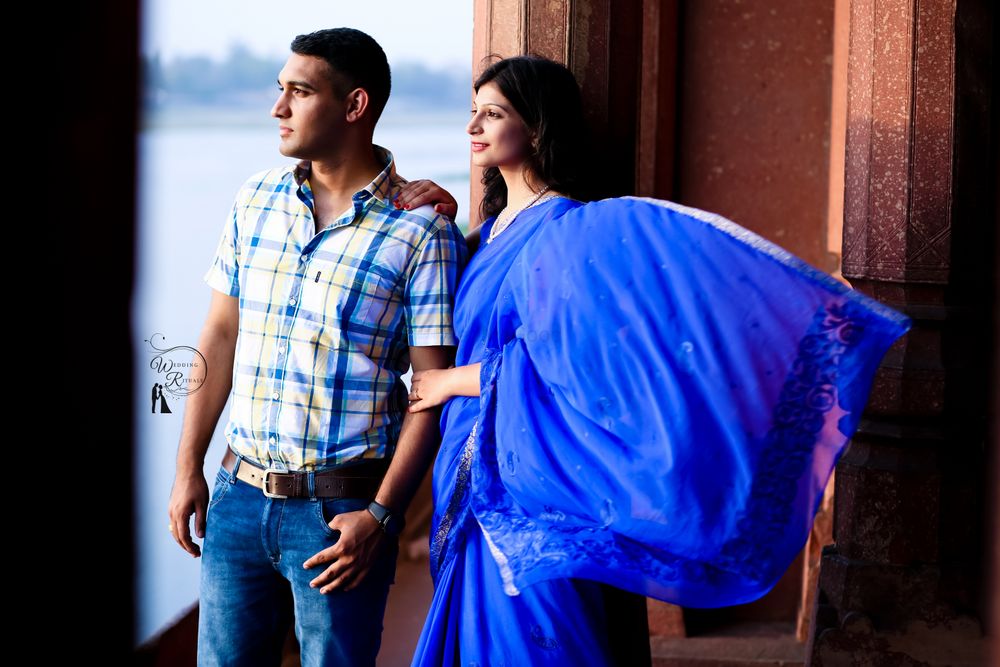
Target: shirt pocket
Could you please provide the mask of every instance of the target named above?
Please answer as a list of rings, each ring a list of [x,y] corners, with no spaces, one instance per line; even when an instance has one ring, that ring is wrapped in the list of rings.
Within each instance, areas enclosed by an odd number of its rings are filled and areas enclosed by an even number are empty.
[[[316,261],[311,264],[301,291],[300,318],[321,325],[332,325],[334,329],[372,333],[385,306],[387,296],[386,281],[375,271],[360,271],[347,264],[336,266],[332,262]]]

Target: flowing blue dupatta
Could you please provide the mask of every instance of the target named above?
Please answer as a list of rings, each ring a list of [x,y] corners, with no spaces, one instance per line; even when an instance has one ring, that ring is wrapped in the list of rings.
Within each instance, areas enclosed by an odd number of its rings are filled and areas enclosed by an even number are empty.
[[[751,602],[771,589],[804,545],[829,475],[858,424],[876,369],[889,346],[910,327],[907,317],[853,290],[755,234],[719,216],[657,200],[622,198],[581,205],[548,222],[522,248],[501,285],[487,332],[481,377],[482,391],[477,437],[470,447],[470,506],[484,533],[509,595],[537,581],[566,576],[590,579],[685,606],[710,607]]]
[[[601,663],[603,608],[585,582],[601,582],[684,606],[711,607],[750,602],[769,591],[802,549],[831,470],[857,427],[876,369],[889,346],[911,326],[907,317],[853,290],[755,234],[718,216],[658,200],[619,198],[585,204],[558,198],[527,210],[491,245],[484,244],[464,272],[456,301],[457,366],[481,362],[481,397],[453,397],[442,413],[443,441],[435,464],[431,564],[436,590],[413,665],[488,664]]]

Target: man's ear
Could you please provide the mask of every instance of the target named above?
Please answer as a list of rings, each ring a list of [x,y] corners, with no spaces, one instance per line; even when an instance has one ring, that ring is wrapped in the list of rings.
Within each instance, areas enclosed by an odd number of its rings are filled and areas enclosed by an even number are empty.
[[[356,88],[348,93],[346,97],[346,120],[349,122],[356,122],[363,118],[368,109],[370,100],[367,91],[362,88]]]

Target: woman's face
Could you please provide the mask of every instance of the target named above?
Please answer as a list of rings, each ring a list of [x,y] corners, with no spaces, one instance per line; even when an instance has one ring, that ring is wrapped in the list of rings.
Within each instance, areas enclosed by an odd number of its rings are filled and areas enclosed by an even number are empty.
[[[498,167],[515,168],[523,164],[530,151],[530,134],[522,118],[494,84],[490,82],[481,86],[476,95],[471,119],[467,127],[467,132],[471,136],[472,164],[479,167]]]

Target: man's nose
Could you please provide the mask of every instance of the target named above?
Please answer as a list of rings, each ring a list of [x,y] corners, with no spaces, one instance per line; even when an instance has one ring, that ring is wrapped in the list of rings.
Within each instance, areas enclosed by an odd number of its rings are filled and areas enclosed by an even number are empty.
[[[288,107],[285,98],[285,94],[283,91],[279,96],[272,108],[270,114],[272,117],[279,118],[287,117],[288,113]]]

